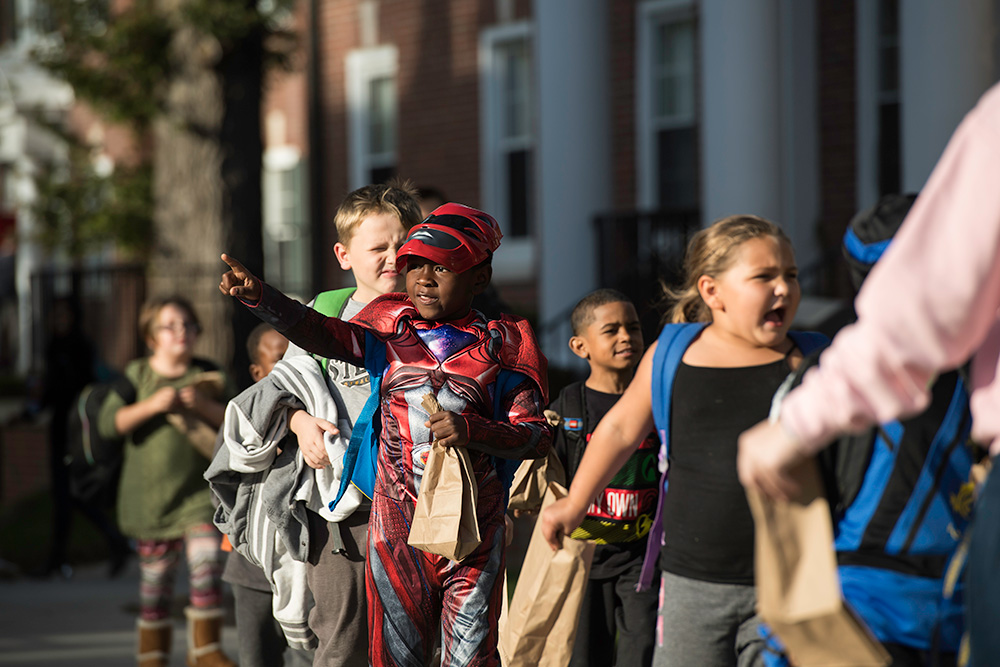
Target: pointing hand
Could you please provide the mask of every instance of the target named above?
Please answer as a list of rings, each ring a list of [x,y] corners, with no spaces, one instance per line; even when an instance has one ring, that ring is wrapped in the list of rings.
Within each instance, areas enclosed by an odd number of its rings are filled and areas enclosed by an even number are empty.
[[[251,273],[236,259],[223,253],[220,258],[229,265],[230,270],[223,274],[219,287],[223,294],[240,298],[251,303],[259,301],[262,295],[262,282]]]

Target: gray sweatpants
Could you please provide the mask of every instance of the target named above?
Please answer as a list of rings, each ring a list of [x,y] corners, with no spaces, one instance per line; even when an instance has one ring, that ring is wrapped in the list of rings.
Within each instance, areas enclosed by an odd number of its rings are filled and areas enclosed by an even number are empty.
[[[310,557],[307,569],[307,579],[315,601],[309,617],[309,626],[316,634],[319,642],[314,659],[314,667],[368,667],[368,651],[367,610],[364,574],[369,512],[362,510],[356,512],[337,525],[328,523],[316,514],[310,512]],[[334,552],[335,545],[330,530],[338,530],[343,542],[343,551]]]
[[[764,643],[758,632],[760,620],[755,611],[755,591],[753,586],[707,582],[662,572],[660,596],[653,661],[653,667],[687,667],[694,665],[709,667],[758,667],[763,665],[762,654]]]

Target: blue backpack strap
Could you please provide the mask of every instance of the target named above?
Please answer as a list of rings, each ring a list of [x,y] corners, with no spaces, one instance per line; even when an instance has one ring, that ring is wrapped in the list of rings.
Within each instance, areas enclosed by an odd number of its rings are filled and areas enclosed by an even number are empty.
[[[670,420],[672,389],[677,368],[684,354],[691,343],[709,323],[703,322],[698,323],[666,324],[658,338],[657,346],[653,361],[651,392],[652,408],[655,425],[661,441],[661,457],[665,462],[669,453]]]
[[[789,331],[788,336],[799,349],[804,356],[808,355],[830,343],[830,339],[822,333],[807,331]]]
[[[677,369],[686,350],[708,323],[666,324],[659,337],[654,355],[651,382],[651,404],[655,425],[661,442],[660,453],[661,463],[665,464],[669,455],[670,420],[672,389]],[[653,524],[647,536],[647,548],[636,589],[640,591],[649,590],[654,576],[663,534],[662,515],[662,503],[667,486],[668,470],[664,469],[661,479],[656,511]]]
[[[381,425],[381,420],[378,413],[380,406],[382,378],[387,364],[385,343],[366,331],[365,352],[365,366],[371,378],[371,392],[359,416],[355,421],[350,442],[344,456],[344,467],[337,495],[329,505],[331,512],[346,492],[349,484],[353,484],[370,500],[374,492],[378,447]]]
[[[502,409],[502,399],[512,389],[527,379],[524,374],[506,369],[501,369],[495,381],[493,400],[493,416],[494,420],[507,423],[507,415]],[[523,461],[519,459],[506,459],[492,456],[494,465],[497,471],[505,496],[503,507],[506,507],[510,488],[515,472]]]

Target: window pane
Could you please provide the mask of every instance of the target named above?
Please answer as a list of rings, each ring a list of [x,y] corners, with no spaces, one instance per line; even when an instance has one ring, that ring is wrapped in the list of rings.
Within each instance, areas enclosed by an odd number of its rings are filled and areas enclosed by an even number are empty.
[[[369,116],[370,120],[370,152],[374,154],[395,153],[395,123],[396,95],[394,78],[388,77],[380,77],[371,80],[369,84],[370,100]]]
[[[654,60],[652,64],[654,117],[664,119],[691,120],[694,114],[694,44],[693,23],[688,20],[661,23],[654,31]]]
[[[501,131],[503,138],[519,138],[530,134],[531,95],[530,84],[530,47],[527,40],[519,40],[505,43],[499,50],[504,105],[502,127]]]
[[[531,152],[526,150],[511,151],[507,156],[508,214],[507,227],[510,231],[510,236],[527,236],[530,226],[531,196]]]
[[[879,0],[879,24],[880,34],[898,36],[899,28],[899,24],[898,20],[899,14],[899,9],[898,0]]]
[[[285,291],[304,296],[308,290],[310,271],[309,255],[310,237],[305,206],[306,200],[304,173],[305,165],[300,161],[286,169],[265,169],[263,173],[264,237],[265,279]]]
[[[283,223],[298,226],[304,225],[301,202],[301,193],[299,184],[300,174],[300,169],[290,169],[281,173],[281,212]]]
[[[692,209],[698,206],[699,196],[697,137],[694,127],[663,130],[659,132],[657,138],[657,153],[659,181],[658,186],[660,208],[671,209]]]
[[[896,0],[881,0],[879,4],[879,61],[878,80],[879,90],[882,94],[897,94],[899,85],[899,51],[898,4]]]
[[[899,60],[898,47],[894,46],[887,46],[880,49],[879,78],[879,91],[883,94],[898,94]]]

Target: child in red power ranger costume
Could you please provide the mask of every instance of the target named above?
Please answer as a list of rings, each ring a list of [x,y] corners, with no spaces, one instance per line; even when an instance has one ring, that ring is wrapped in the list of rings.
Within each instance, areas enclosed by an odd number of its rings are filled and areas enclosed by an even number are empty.
[[[361,365],[375,352],[386,362],[381,381],[378,449],[366,569],[371,665],[418,666],[427,665],[440,636],[442,665],[498,665],[497,636],[505,561],[505,514],[509,476],[520,459],[545,456],[553,438],[541,412],[547,401],[546,362],[526,321],[507,315],[491,322],[470,307],[473,298],[490,284],[492,253],[499,247],[502,234],[495,220],[488,214],[451,202],[435,209],[422,223],[412,229],[397,255],[397,267],[404,267],[407,294],[389,294],[376,298],[349,322],[324,317],[261,282],[232,257],[222,256],[232,269],[224,275],[219,289],[240,299],[292,341],[310,352]],[[477,514],[483,543],[459,563],[409,547],[407,540],[427,453],[434,438],[446,446],[463,446],[469,449],[478,486]],[[444,410],[429,417],[420,400],[432,391]]]

